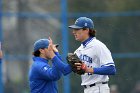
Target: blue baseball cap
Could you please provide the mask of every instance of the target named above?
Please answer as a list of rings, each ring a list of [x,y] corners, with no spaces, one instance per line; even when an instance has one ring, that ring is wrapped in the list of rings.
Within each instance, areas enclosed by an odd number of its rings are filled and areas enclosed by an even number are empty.
[[[69,27],[69,28],[76,29],[80,29],[85,28],[94,29],[94,25],[93,21],[89,18],[85,17],[79,17],[75,22],[75,24],[70,26]]]
[[[34,52],[42,48],[48,48],[49,44],[49,40],[47,39],[41,39],[37,40],[34,44]]]

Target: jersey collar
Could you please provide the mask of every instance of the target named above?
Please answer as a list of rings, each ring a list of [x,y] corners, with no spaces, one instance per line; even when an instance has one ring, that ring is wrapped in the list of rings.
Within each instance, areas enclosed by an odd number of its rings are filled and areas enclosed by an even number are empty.
[[[91,42],[94,37],[89,37],[88,39],[83,42],[82,43],[85,48],[86,46],[89,42]]]
[[[48,60],[40,57],[33,57],[33,61],[41,61],[47,63],[48,63]]]

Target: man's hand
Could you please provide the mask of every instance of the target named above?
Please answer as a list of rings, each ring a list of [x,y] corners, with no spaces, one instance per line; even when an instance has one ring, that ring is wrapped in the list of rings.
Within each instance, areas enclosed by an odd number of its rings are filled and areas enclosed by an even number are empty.
[[[75,65],[77,69],[77,70],[81,70],[81,69],[85,71],[85,73],[92,73],[92,75],[94,71],[93,68],[88,68],[85,63],[80,64],[82,63],[75,63]]]
[[[82,63],[75,63],[75,65],[77,69],[77,70],[81,70],[81,69],[85,71],[86,73],[87,68],[86,64]]]
[[[1,41],[0,44],[0,58],[2,58],[3,54],[2,55],[1,45]]]
[[[54,45],[52,40],[51,37],[49,37],[49,41],[51,45],[50,47],[51,47],[54,52],[58,52],[58,49],[56,48],[57,46],[55,44]]]
[[[50,60],[51,59],[55,56],[53,49],[53,43],[50,37],[49,38],[49,45],[47,51],[47,56]]]
[[[81,60],[78,57],[76,54],[73,54],[73,53],[68,53],[67,60],[69,65],[71,66],[73,72],[78,74],[81,75],[85,73],[85,70],[84,69],[85,69],[85,66],[81,64],[83,64]],[[75,64],[76,64],[76,65]],[[83,67],[83,68],[82,67]],[[81,68],[82,68],[82,69]]]
[[[0,57],[1,59],[3,55],[2,54],[2,50],[0,50]]]

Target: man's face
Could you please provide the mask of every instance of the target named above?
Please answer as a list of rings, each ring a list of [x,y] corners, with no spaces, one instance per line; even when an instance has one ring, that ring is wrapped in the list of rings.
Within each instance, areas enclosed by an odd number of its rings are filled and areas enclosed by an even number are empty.
[[[40,49],[41,57],[42,57],[46,59],[50,59],[50,50],[49,52],[48,48],[43,48],[45,49]]]
[[[87,30],[79,29],[73,29],[73,35],[74,35],[76,40],[79,41],[83,42],[84,41],[89,37],[88,32],[90,32],[86,29]]]

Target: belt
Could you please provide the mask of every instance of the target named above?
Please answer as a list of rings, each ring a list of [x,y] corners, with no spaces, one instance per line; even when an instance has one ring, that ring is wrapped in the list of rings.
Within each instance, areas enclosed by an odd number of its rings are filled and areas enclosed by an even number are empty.
[[[95,84],[108,84],[108,81],[104,82],[98,83],[96,83],[89,85],[83,85],[84,88],[95,86],[97,85]]]

